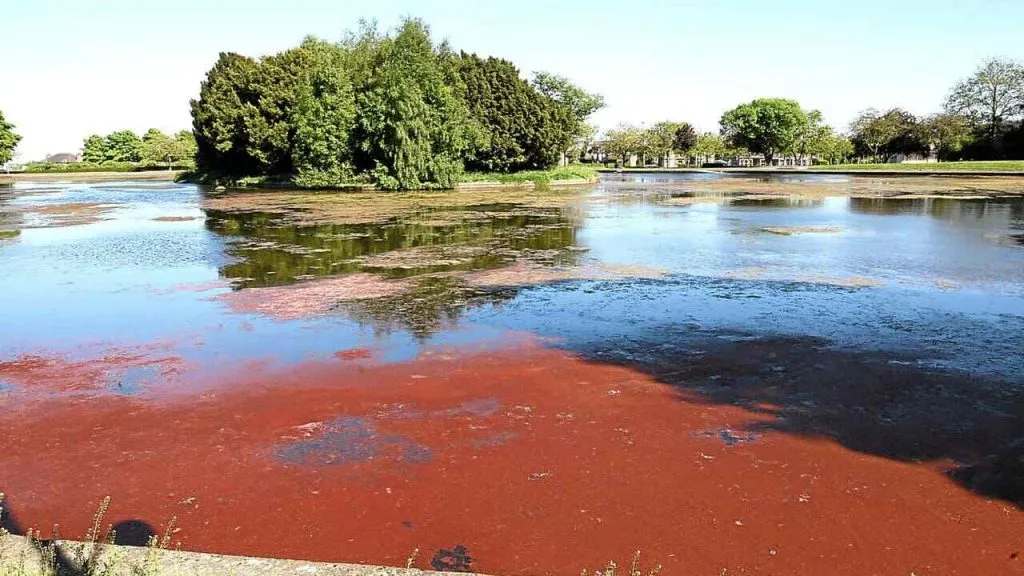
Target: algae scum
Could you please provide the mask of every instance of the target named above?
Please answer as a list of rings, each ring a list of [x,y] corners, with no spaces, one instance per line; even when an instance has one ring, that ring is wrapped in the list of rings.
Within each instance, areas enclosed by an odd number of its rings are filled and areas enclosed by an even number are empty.
[[[103,342],[131,348],[162,338],[185,357],[293,357],[329,352],[307,328],[333,333],[335,344],[369,345],[400,359],[431,343],[485,341],[508,329],[554,339],[567,348],[637,336],[669,325],[776,335],[824,337],[838,345],[910,355],[936,365],[1009,375],[1016,373],[1018,354],[1000,354],[1019,345],[1024,277],[1024,200],[1014,195],[1024,184],[1012,179],[903,178],[883,180],[804,176],[757,180],[709,175],[608,175],[600,185],[568,191],[483,190],[453,193],[335,195],[263,191],[217,194],[194,187],[128,183],[15,187],[0,197],[2,287],[9,319],[0,330],[6,357],[32,351],[66,351]]]
[[[14,514],[39,525],[74,522],[65,493],[109,494],[147,521],[181,513],[186,549],[400,565],[417,546],[446,566],[472,551],[474,566],[497,573],[599,562],[622,534],[637,533],[661,562],[683,562],[671,554],[711,530],[732,551],[751,541],[728,509],[736,498],[719,490],[738,483],[783,483],[795,503],[857,513],[848,486],[872,481],[871,491],[905,491],[897,517],[917,517],[968,493],[1024,509],[1021,391],[1024,357],[1024,182],[1013,179],[779,177],[755,179],[706,174],[608,175],[597,185],[567,190],[506,189],[414,194],[316,194],[275,190],[217,193],[192,186],[138,183],[20,186],[0,191],[0,289],[4,297],[0,341],[0,411],[8,430],[46,429],[45,437],[17,434],[5,436],[0,459]],[[785,508],[773,490],[752,493],[743,515],[797,518],[804,508]],[[992,507],[965,512],[983,526],[1012,532],[1017,516]],[[278,499],[303,525],[285,533],[257,510]],[[840,490],[795,488],[816,475],[837,479]],[[541,546],[569,534],[582,539],[559,556]],[[918,497],[920,474],[939,475],[942,487]],[[838,530],[826,512],[805,533]],[[636,477],[665,487],[638,495]],[[908,530],[968,529],[915,522]],[[894,532],[871,524],[857,538]],[[695,532],[679,532],[680,518],[693,519]],[[610,511],[643,508],[631,519]],[[679,478],[700,495],[677,491]],[[54,489],[34,490],[43,475]],[[165,503],[200,502],[185,509]]]

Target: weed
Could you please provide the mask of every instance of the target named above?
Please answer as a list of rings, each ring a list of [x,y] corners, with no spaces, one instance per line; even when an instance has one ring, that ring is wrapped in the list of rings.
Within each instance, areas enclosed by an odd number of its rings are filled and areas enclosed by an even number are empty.
[[[614,561],[610,561],[604,569],[594,571],[592,575],[585,569],[581,572],[581,576],[619,576],[619,566]],[[622,576],[645,576],[640,566],[641,551],[637,550],[634,555],[630,564],[629,572]],[[658,576],[661,571],[662,567],[660,564],[655,566],[647,572],[647,576]]]

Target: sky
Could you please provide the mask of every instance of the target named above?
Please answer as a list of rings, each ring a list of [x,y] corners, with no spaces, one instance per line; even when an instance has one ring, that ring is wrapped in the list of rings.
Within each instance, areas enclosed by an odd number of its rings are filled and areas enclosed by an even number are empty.
[[[806,108],[821,110],[829,123],[843,130],[861,109],[903,107],[919,115],[938,111],[952,83],[972,72],[986,58],[999,56],[1024,61],[1024,0],[774,0],[635,0],[614,2],[601,0],[376,0],[367,3],[348,0],[90,0],[6,0],[0,14],[0,109],[24,139],[17,152],[19,161],[37,160],[49,153],[78,151],[85,136],[119,129],[176,131],[190,127],[189,100],[196,96],[205,73],[223,50],[259,57],[294,46],[308,34],[335,41],[365,17],[389,29],[404,16],[420,17],[430,25],[437,40],[448,39],[456,49],[510,59],[526,76],[539,69],[565,75],[584,88],[604,94],[608,105],[593,118],[603,130],[622,122],[691,121],[699,130],[717,130],[719,117],[727,109],[758,97],[793,97]]]

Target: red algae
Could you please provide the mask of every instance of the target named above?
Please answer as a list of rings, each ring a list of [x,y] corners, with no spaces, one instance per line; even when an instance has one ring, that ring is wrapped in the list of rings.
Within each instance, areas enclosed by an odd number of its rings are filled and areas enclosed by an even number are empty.
[[[233,311],[240,313],[253,313],[262,314],[278,320],[294,320],[312,317],[328,313],[338,302],[372,299],[399,294],[409,290],[409,282],[385,280],[371,274],[356,273],[334,278],[305,282],[289,286],[243,290],[218,296],[214,299],[227,303]]]
[[[185,361],[177,357],[155,357],[151,355],[118,351],[112,351],[102,358],[77,362],[58,357],[48,357],[33,355],[24,355],[10,360],[0,361],[0,379],[22,391],[19,400],[71,393],[98,393],[109,392],[125,394],[134,394],[141,391],[142,387],[152,383],[166,383],[185,368]]]
[[[0,424],[7,430],[37,430],[42,433],[0,436],[0,468],[12,518],[22,527],[60,522],[64,535],[84,532],[97,502],[107,493],[114,498],[110,521],[142,519],[155,527],[176,515],[184,549],[225,553],[398,565],[417,547],[429,558],[437,550],[465,546],[477,571],[493,573],[576,573],[643,550],[646,561],[663,564],[665,573],[991,574],[1020,572],[1024,512],[1010,505],[988,501],[956,486],[934,465],[908,464],[852,452],[827,439],[771,432],[743,433],[751,422],[773,418],[735,405],[708,405],[632,369],[586,362],[569,353],[525,345],[492,353],[422,358],[414,362],[373,366],[319,361],[276,371],[251,366],[216,378],[224,385],[198,398],[94,397],[16,407],[0,395]],[[25,359],[23,370],[55,373],[53,366],[41,359]]]
[[[350,361],[372,359],[374,355],[372,350],[365,348],[352,348],[354,349],[343,350],[336,352],[333,357],[343,361]]]

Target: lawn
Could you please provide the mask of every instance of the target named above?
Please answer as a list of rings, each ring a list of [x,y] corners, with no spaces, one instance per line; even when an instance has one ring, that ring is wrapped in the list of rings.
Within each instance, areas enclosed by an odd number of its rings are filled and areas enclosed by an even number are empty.
[[[810,170],[841,171],[872,171],[943,172],[985,171],[998,172],[1024,172],[1024,160],[1016,160],[1012,161],[986,161],[952,162],[909,164],[854,164],[832,165],[820,165],[811,167]]]
[[[513,173],[490,173],[468,172],[462,175],[460,181],[469,183],[476,182],[496,182],[504,184],[515,184],[531,182],[537,184],[546,184],[552,182],[571,180],[594,180],[597,176],[597,170],[588,166],[578,165],[573,165],[544,171],[525,171]]]

